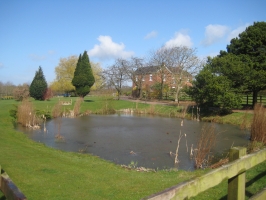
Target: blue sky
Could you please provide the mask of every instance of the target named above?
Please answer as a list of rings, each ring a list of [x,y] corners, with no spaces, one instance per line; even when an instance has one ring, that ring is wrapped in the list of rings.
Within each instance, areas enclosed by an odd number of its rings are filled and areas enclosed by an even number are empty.
[[[101,63],[102,69],[113,63],[115,58],[129,58],[133,56],[143,57],[148,56],[150,51],[157,49],[164,45],[184,45],[197,49],[198,57],[214,56],[218,54],[220,50],[225,50],[231,39],[235,37],[247,27],[257,21],[266,21],[266,0],[223,0],[219,1],[211,0],[113,0],[42,0],[0,0],[0,80],[3,84],[9,81],[14,84],[31,83],[37,69],[41,65],[48,84],[56,78],[54,70],[60,59],[73,55],[78,55],[87,50],[91,61]]]

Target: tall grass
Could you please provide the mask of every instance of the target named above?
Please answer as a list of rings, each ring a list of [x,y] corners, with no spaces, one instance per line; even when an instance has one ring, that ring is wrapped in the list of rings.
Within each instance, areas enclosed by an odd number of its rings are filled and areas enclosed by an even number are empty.
[[[62,110],[62,104],[59,102],[55,104],[52,111],[52,115],[54,119],[56,130],[57,128],[57,133],[55,137],[60,140],[63,140],[64,139],[62,135],[61,134],[62,118],[63,113]]]
[[[37,116],[34,110],[33,104],[29,101],[29,100],[25,99],[18,105],[17,115],[17,119],[18,123],[19,123],[26,127],[31,127],[35,128],[40,126],[41,121],[40,117]]]
[[[259,142],[265,144],[266,144],[266,108],[261,104],[256,104],[254,108],[254,113],[251,128],[251,141],[254,141]]]
[[[248,117],[248,113],[247,110],[243,116],[242,123],[240,125],[240,129],[243,130],[250,130],[251,126],[250,128],[251,124],[251,121]]]
[[[197,143],[197,149],[195,149],[195,153],[194,157],[195,163],[195,167],[198,169],[207,167],[210,162],[211,156],[210,158],[210,153],[212,149],[215,145],[216,139],[217,134],[215,132],[215,128],[214,124],[208,124],[210,125],[205,124],[202,129]]]
[[[73,112],[74,114],[74,116],[78,116],[80,112],[81,103],[85,100],[82,98],[78,98],[75,103]]]
[[[52,117],[55,118],[62,117],[62,113],[63,115],[62,110],[62,104],[59,102],[55,104],[52,111]]]
[[[102,98],[101,101],[101,108],[95,113],[100,114],[114,114],[116,112],[113,105],[114,101],[113,97],[108,95],[104,95],[100,97]]]

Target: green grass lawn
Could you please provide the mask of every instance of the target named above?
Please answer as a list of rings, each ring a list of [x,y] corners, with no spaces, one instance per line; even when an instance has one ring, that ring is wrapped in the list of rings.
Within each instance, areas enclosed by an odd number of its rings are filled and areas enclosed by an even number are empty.
[[[112,163],[91,155],[59,151],[48,147],[41,143],[37,143],[29,139],[22,133],[15,130],[9,112],[18,102],[11,100],[0,100],[0,164],[3,170],[5,170],[14,182],[27,197],[29,199],[57,199],[55,200],[66,199],[140,199],[189,179],[205,174],[206,170],[198,170],[193,172],[179,171],[174,170],[153,172],[139,172],[132,170],[125,169]],[[127,101],[106,101],[106,98],[92,97],[86,97],[80,108],[82,112],[89,110],[92,112],[96,112],[101,109],[107,103],[115,109],[131,108],[146,109],[150,109],[150,105],[146,104],[138,104]],[[58,101],[58,97],[48,101],[33,101],[36,109],[49,112]],[[220,186],[213,192],[216,196],[207,199],[216,199],[224,196],[224,186]],[[207,194],[203,193],[198,199],[205,199],[211,194],[208,192]],[[249,170],[255,178],[258,174],[258,170]],[[266,169],[266,162],[260,166],[261,171]],[[74,105],[70,106],[66,106],[65,109],[72,109]],[[154,109],[165,110],[161,106]],[[262,182],[266,182],[265,175]],[[257,190],[250,189],[251,193]],[[262,184],[255,188],[261,188]],[[74,102],[77,98],[72,98]],[[0,199],[4,199],[2,198],[0,192]]]

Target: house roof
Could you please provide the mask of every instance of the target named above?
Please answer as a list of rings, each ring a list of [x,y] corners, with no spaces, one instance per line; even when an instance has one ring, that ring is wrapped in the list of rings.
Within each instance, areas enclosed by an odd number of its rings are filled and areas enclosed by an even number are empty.
[[[137,74],[151,74],[155,73],[159,70],[159,66],[147,66],[139,68],[134,72]]]
[[[147,66],[139,68],[134,72],[137,74],[153,74],[157,72],[158,72],[158,71],[160,68],[160,66]],[[166,67],[167,71],[168,69],[170,73],[178,74],[181,71],[180,68],[176,67]]]

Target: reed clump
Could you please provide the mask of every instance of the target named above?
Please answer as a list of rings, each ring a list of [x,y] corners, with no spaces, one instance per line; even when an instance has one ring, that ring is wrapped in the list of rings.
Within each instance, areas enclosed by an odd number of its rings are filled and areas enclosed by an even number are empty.
[[[210,154],[213,147],[215,146],[217,135],[215,132],[215,128],[214,124],[211,123],[210,125],[204,125],[199,136],[196,149],[194,149],[194,154],[195,168],[199,169],[200,168],[204,168],[208,166],[210,162],[211,158]]]
[[[246,111],[243,117],[242,123],[240,125],[240,129],[243,130],[247,130],[251,128],[248,126],[247,112]]]
[[[34,110],[33,104],[27,99],[25,99],[18,105],[17,116],[17,122],[21,124],[22,124],[22,126],[33,128],[38,128],[41,126],[39,126],[41,122],[42,121],[40,117],[37,116]]]
[[[83,98],[78,98],[75,103],[73,113],[74,113],[74,117],[78,116],[80,112],[81,103],[84,101]]]
[[[188,146],[186,137],[186,133],[182,133],[182,128],[184,125],[184,119],[186,115],[188,107],[186,106],[185,105],[181,111],[181,116],[182,118],[180,126],[180,131],[178,140],[177,145],[176,152],[174,153],[173,154],[170,150],[170,156],[174,155],[175,156],[175,160],[174,162],[176,167],[178,166],[179,160],[178,161],[179,152],[180,142],[183,136],[185,136],[186,142],[187,154],[188,152]]]
[[[62,117],[63,114],[62,109],[62,104],[59,102],[55,104],[52,110],[52,117],[55,118]]]
[[[100,114],[115,114],[116,112],[114,108],[113,107],[113,98],[110,98],[110,96],[103,96],[103,98],[102,105],[100,110],[95,113]]]
[[[150,106],[146,111],[147,114],[155,115],[156,113],[155,105],[153,104],[151,105]]]
[[[62,105],[59,101],[53,108],[52,113],[52,115],[54,119],[55,125],[57,130],[57,134],[55,136],[56,139],[60,140],[64,140],[64,138],[61,134],[62,118],[63,113],[62,110]]]
[[[266,108],[261,104],[256,104],[254,108],[254,113],[252,122],[251,127],[251,141],[253,142],[255,141],[261,143],[266,144]]]

